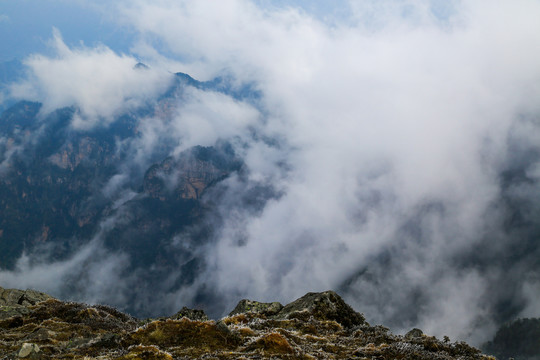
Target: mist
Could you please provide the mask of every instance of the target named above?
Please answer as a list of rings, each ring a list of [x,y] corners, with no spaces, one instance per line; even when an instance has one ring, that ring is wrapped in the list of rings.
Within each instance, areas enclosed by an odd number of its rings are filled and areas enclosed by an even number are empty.
[[[34,287],[78,300],[122,305],[132,295],[138,298],[135,308],[161,308],[155,312],[175,312],[183,306],[201,305],[200,293],[213,300],[202,303],[213,316],[225,315],[242,298],[287,303],[309,291],[336,290],[372,323],[381,323],[401,333],[419,326],[424,332],[479,344],[490,338],[500,323],[519,316],[540,317],[539,289],[540,139],[540,3],[533,0],[507,2],[477,1],[401,1],[348,1],[345,16],[337,8],[330,19],[308,8],[243,0],[207,1],[139,1],[98,5],[139,36],[132,55],[118,54],[103,45],[96,48],[69,48],[56,30],[52,40],[58,56],[33,55],[25,62],[30,72],[25,81],[11,86],[11,96],[43,102],[42,116],[59,107],[78,106],[72,124],[73,132],[113,124],[120,115],[140,106],[152,106],[170,84],[172,73],[182,71],[202,81],[225,76],[234,90],[248,85],[257,96],[244,99],[211,90],[189,88],[166,115],[154,112],[142,120],[140,136],[121,144],[126,157],[102,193],[118,201],[119,212],[104,222],[101,230],[68,259],[54,262],[42,254],[24,254],[13,271],[0,270],[1,286]],[[190,147],[228,141],[243,162],[242,172],[231,175],[202,198],[214,209],[203,220],[212,230],[209,241],[198,247],[189,241],[196,228],[176,235],[169,244],[182,263],[199,256],[205,263],[190,284],[171,286],[185,275],[179,270],[168,274],[157,296],[136,285],[144,269],[131,272],[128,255],[107,250],[101,240],[109,225],[130,216],[128,180],[148,166],[164,141],[172,145],[169,156],[176,156]],[[138,58],[150,66],[148,70],[134,68]]]

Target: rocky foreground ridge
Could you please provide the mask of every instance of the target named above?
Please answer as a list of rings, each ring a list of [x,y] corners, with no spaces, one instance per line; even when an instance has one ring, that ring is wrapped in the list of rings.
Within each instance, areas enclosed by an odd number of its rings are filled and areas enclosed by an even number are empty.
[[[278,303],[263,303],[243,299],[229,315],[218,321],[209,320],[202,310],[182,309],[176,314],[167,318],[139,320],[108,306],[59,301],[46,294],[31,290],[4,289],[0,287],[0,359],[117,359],[121,360],[180,359],[462,359],[493,359],[463,342],[451,343],[447,338],[443,341],[423,334],[419,329],[412,330],[404,336],[391,334],[384,326],[372,326],[366,322],[363,315],[356,312],[334,292],[310,293],[285,306]]]

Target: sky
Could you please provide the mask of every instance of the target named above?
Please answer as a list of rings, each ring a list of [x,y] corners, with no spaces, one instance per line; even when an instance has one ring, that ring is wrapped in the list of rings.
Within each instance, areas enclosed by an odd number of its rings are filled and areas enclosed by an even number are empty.
[[[204,251],[208,266],[192,287],[165,294],[165,301],[191,303],[197,286],[210,283],[231,309],[240,297],[287,302],[309,291],[342,290],[347,301],[373,322],[386,324],[401,332],[416,326],[432,334],[481,343],[495,332],[497,307],[507,300],[518,305],[517,316],[540,316],[537,236],[535,219],[540,191],[539,128],[540,100],[540,2],[536,0],[492,1],[355,0],[331,2],[240,0],[208,1],[16,1],[0,0],[0,39],[1,60],[22,59],[28,71],[26,78],[11,86],[5,96],[41,101],[46,111],[75,104],[81,109],[72,126],[80,130],[111,124],[119,114],[163,93],[172,72],[183,71],[202,81],[226,74],[238,85],[250,84],[262,95],[257,102],[247,102],[211,92],[193,90],[171,119],[149,119],[147,136],[137,141],[131,161],[144,161],[140,154],[156,146],[163,136],[177,139],[174,155],[196,144],[210,146],[220,139],[235,141],[249,171],[248,179],[228,178],[217,210],[223,221],[212,245]],[[89,276],[101,279],[85,295],[85,300],[102,301],[112,281],[127,287],[136,279],[116,277],[127,260],[120,253],[112,266],[114,254],[104,254],[97,236],[68,262],[32,265],[26,254],[13,272],[0,272],[7,284],[50,284],[92,257]],[[241,199],[247,188],[268,186],[281,196],[268,200],[259,212],[245,206]],[[508,199],[520,204],[531,229],[518,232],[504,226],[509,212]],[[509,171],[522,171],[527,181],[503,185],[500,177]],[[512,252],[526,241],[532,242],[532,252],[516,255]],[[151,71],[141,74],[132,69],[139,60],[150,66]],[[120,303],[124,295],[122,286],[115,289],[113,302]]]
[[[84,43],[90,46],[100,43],[105,44],[119,52],[127,52],[134,36],[120,26],[105,20],[102,15],[90,6],[78,1],[49,0],[45,1],[31,0],[14,1],[8,0],[0,0],[0,31],[2,35],[0,42],[0,61],[7,61],[15,59],[20,60],[33,53],[40,53],[49,51],[47,45],[52,35],[53,26],[63,33],[66,43],[73,45]]]

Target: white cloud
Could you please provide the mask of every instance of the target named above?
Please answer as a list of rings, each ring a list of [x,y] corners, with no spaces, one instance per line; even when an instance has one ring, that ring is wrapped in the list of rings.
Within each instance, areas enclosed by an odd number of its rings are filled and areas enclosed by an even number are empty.
[[[208,91],[203,91],[192,88],[187,90],[178,109],[178,113],[171,123],[171,127],[173,131],[173,136],[182,140],[180,145],[175,151],[177,154],[184,150],[196,145],[207,146],[211,146],[215,144],[217,140],[221,138],[226,139],[236,136],[247,137],[246,131],[249,127],[255,125],[260,113],[254,108],[248,104],[236,101],[229,96],[220,93]]]
[[[128,265],[128,257],[121,254],[109,253],[103,249],[103,245],[96,239],[83,247],[72,257],[63,261],[49,262],[46,258],[47,251],[39,255],[34,254],[30,255],[24,254],[17,262],[14,271],[0,271],[2,279],[2,286],[23,289],[29,288],[39,290],[61,298],[67,296],[71,298],[90,303],[105,303],[117,305],[126,304],[126,291],[130,288],[129,279],[122,273]]]
[[[10,21],[10,17],[8,15],[4,14],[0,14],[0,23],[4,22],[8,22]]]
[[[53,45],[57,57],[49,57],[42,55],[34,55],[25,60],[25,64],[29,69],[29,79],[22,83],[16,84],[11,87],[12,95],[19,98],[35,100],[43,103],[42,111],[46,113],[60,107],[75,106],[80,110],[79,116],[75,117],[72,125],[76,128],[89,128],[99,124],[108,124],[114,120],[114,116],[142,105],[148,100],[153,99],[167,88],[172,77],[170,73],[157,69],[136,69],[137,60],[127,55],[119,55],[106,47],[70,49],[63,41],[58,31],[54,30]]]
[[[285,139],[284,157],[291,170],[278,183],[286,194],[268,205],[260,215],[231,216],[216,247],[210,250],[211,272],[206,275],[223,293],[290,300],[306,291],[334,287],[365,260],[399,238],[399,224],[423,204],[435,201],[444,204],[446,215],[430,226],[429,247],[413,249],[425,254],[426,261],[418,265],[428,274],[443,270],[450,255],[474,245],[483,225],[481,218],[498,193],[497,172],[502,165],[507,144],[507,135],[518,114],[538,112],[540,43],[539,3],[527,0],[499,4],[487,1],[451,2],[444,15],[434,13],[433,6],[421,1],[394,2],[351,1],[353,19],[332,27],[294,8],[262,10],[249,1],[230,0],[217,3],[209,1],[139,1],[125,4],[121,11],[132,25],[149,39],[156,36],[168,46],[168,50],[188,60],[186,67],[206,78],[226,68],[238,79],[255,82],[263,95],[261,104],[268,117],[260,131]],[[268,177],[279,174],[274,155],[264,156],[264,146],[252,144],[246,155],[256,169],[265,169]],[[473,313],[481,307],[474,286],[463,285],[459,293],[472,302],[463,310],[471,315],[468,323],[448,324],[450,335],[464,334],[458,327],[473,326]],[[428,330],[439,332],[437,321],[449,320],[450,307],[429,312]],[[248,244],[238,247],[238,226],[243,225]],[[477,276],[466,277],[471,285],[483,282]],[[429,296],[442,301],[438,293],[430,291]],[[224,204],[224,213],[228,212],[232,204]],[[201,128],[200,138],[210,134]]]

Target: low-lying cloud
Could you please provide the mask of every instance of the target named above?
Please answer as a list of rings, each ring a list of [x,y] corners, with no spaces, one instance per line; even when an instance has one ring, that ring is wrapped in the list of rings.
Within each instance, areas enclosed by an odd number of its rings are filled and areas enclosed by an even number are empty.
[[[146,101],[154,99],[168,88],[172,79],[172,74],[166,71],[144,67],[137,67],[137,59],[127,55],[118,55],[104,45],[94,48],[81,47],[76,49],[69,48],[63,41],[59,31],[54,29],[51,44],[56,56],[34,55],[28,58],[24,62],[28,69],[28,81],[11,85],[11,95],[16,98],[43,102],[42,112],[47,113],[58,108],[75,106],[79,111],[72,124],[75,129],[90,129],[97,125],[108,125],[113,121],[115,116],[144,105]]]
[[[222,301],[214,311],[229,311],[241,297],[287,302],[308,291],[339,289],[356,309],[366,313],[367,318],[403,331],[417,325],[427,332],[480,343],[493,333],[505,302],[516,309],[512,315],[538,316],[538,270],[529,257],[539,253],[535,240],[527,240],[529,253],[516,253],[503,261],[506,252],[538,231],[536,206],[539,192],[538,119],[540,112],[540,4],[534,0],[449,2],[443,7],[440,2],[350,1],[350,17],[329,23],[295,7],[265,7],[247,0],[205,1],[139,1],[108,8],[142,37],[136,49],[155,54],[164,51],[179,58],[183,70],[205,79],[225,73],[240,85],[250,83],[260,96],[254,101],[240,101],[224,94],[194,89],[177,104],[179,110],[166,122],[154,115],[140,125],[145,129],[136,143],[129,143],[132,163],[140,161],[165,138],[176,139],[176,154],[194,144],[211,145],[221,139],[230,140],[246,164],[245,176],[228,178],[222,185],[214,240],[203,248],[206,267],[193,284],[162,294],[170,306],[182,302],[196,303],[195,295],[202,287],[220,295]],[[137,70],[133,57],[117,55],[106,48],[69,50],[56,35],[57,59],[35,56],[26,61],[32,73],[28,82],[13,87],[14,94],[43,101],[46,109],[78,105],[82,119],[74,127],[92,126],[99,118],[110,124],[119,114],[159,94],[168,83],[168,74],[159,70]],[[257,185],[273,189],[275,196],[251,209],[241,196]],[[32,266],[21,260],[17,274],[45,273],[50,269]],[[99,282],[104,272],[118,274],[117,268],[97,267],[89,275]],[[123,178],[119,175],[103,190],[110,193],[121,190]],[[522,208],[525,223],[514,226],[507,221]],[[498,289],[497,284],[518,284],[510,290]],[[12,279],[13,273],[1,272],[3,278]],[[100,296],[85,295],[85,299],[100,300]]]

